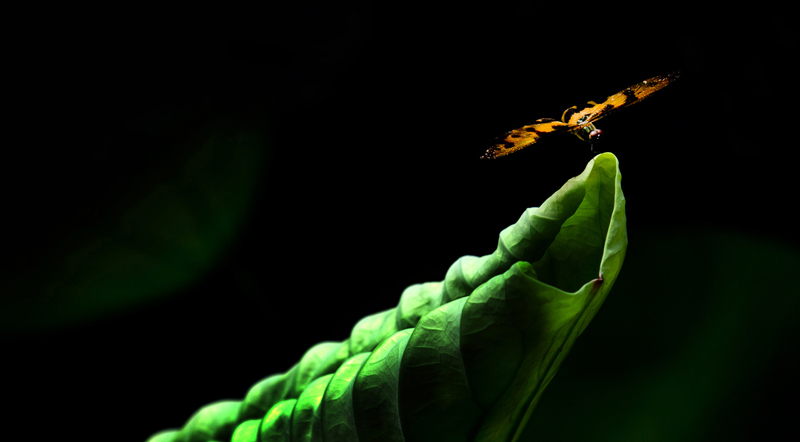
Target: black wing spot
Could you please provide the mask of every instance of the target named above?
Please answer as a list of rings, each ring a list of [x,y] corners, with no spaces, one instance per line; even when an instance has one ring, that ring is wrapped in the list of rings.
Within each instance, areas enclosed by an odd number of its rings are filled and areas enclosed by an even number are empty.
[[[623,94],[626,98],[626,102],[627,100],[628,99],[635,99],[635,93],[631,88],[627,88],[627,89],[623,91]]]
[[[577,107],[573,106],[565,110],[562,116],[562,122],[567,123],[571,117],[576,111]]]

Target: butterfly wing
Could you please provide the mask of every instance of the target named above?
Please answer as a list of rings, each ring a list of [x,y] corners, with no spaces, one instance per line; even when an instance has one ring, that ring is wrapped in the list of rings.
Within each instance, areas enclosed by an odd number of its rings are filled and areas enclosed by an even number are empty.
[[[601,103],[589,102],[587,106],[580,110],[575,106],[566,110],[562,118],[563,121],[574,126],[581,126],[596,121],[614,111],[626,107],[643,100],[655,92],[665,87],[675,81],[679,76],[679,71],[675,71],[668,74],[658,76],[645,80],[609,97]]]
[[[532,124],[511,131],[493,140],[493,144],[481,157],[481,159],[493,159],[510,154],[533,144],[539,141],[542,137],[558,133],[567,132],[576,126],[574,124],[566,123],[552,119],[545,118],[537,120]]]

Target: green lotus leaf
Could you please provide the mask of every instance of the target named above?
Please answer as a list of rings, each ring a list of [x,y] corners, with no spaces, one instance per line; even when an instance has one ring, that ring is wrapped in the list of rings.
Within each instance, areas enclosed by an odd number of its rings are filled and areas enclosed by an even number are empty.
[[[368,316],[357,323],[347,341],[316,344],[289,372],[268,377],[253,386],[242,401],[218,403],[199,410],[180,431],[157,433],[148,442],[218,441],[255,442],[280,441],[432,441],[517,441],[543,392],[574,343],[598,311],[621,269],[627,244],[626,222],[617,159],[607,152],[592,159],[582,174],[572,179],[539,207],[528,209],[516,223],[501,231],[496,252],[482,257],[462,256],[450,267],[443,281],[412,285],[404,291],[396,308]]]

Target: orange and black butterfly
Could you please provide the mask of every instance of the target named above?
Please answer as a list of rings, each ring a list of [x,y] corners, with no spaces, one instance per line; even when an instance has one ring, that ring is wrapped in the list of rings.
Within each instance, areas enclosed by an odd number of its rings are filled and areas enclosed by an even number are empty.
[[[640,102],[655,92],[674,82],[679,76],[679,71],[675,71],[668,74],[654,77],[643,81],[609,97],[601,103],[590,101],[580,111],[576,105],[564,111],[560,121],[549,118],[538,119],[532,124],[510,131],[494,140],[493,145],[480,157],[484,159],[492,159],[507,155],[539,142],[541,138],[552,134],[563,133],[571,133],[586,142],[593,143],[599,141],[602,131],[596,128],[593,123],[615,110]]]

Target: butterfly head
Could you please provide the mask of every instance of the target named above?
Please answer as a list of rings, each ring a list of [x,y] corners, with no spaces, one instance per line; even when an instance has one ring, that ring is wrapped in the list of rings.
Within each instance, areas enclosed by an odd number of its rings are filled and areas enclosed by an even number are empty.
[[[592,123],[584,125],[576,130],[571,132],[583,141],[593,144],[597,142],[601,139],[602,131],[594,126]]]

